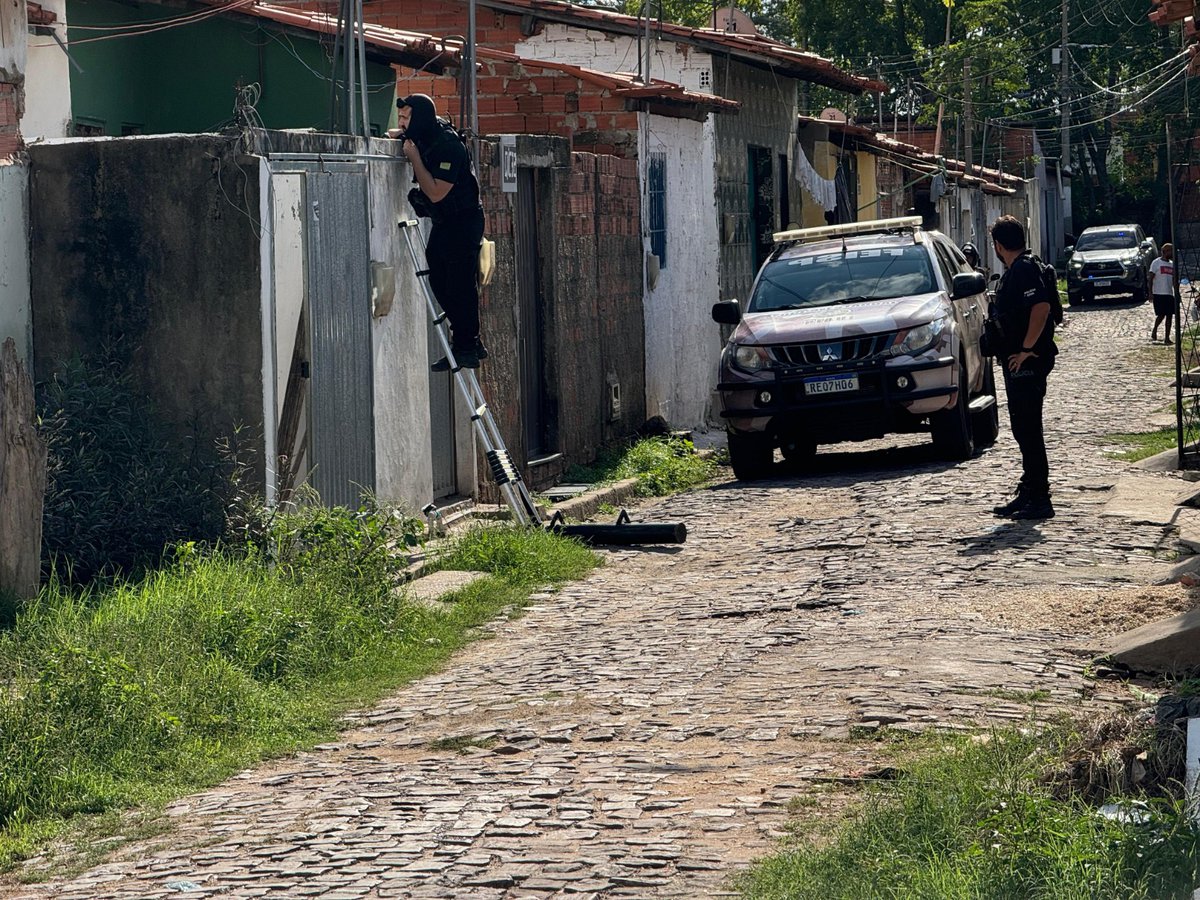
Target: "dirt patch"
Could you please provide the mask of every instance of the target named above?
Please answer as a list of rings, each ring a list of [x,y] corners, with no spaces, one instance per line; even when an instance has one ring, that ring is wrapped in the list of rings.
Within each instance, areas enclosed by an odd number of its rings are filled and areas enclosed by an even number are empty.
[[[1110,637],[1155,621],[1200,607],[1200,589],[1171,584],[1165,585],[1129,586],[1102,590],[1093,588],[1017,589],[1009,591],[967,594],[960,598],[960,608],[964,616],[1007,629],[1026,631],[1049,631],[1095,637]]]

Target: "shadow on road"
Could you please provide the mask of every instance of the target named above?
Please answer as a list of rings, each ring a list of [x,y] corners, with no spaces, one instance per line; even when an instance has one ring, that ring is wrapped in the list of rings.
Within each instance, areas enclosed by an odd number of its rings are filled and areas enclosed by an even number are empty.
[[[1039,529],[1037,522],[1018,521],[1016,522],[1001,522],[976,535],[969,535],[952,539],[963,546],[958,551],[959,556],[977,556],[993,554],[1000,551],[1030,547],[1046,539]]]
[[[769,486],[784,481],[800,481],[816,477],[849,476],[855,483],[865,481],[880,482],[908,478],[915,474],[944,471],[960,463],[940,459],[931,443],[924,441],[908,445],[866,449],[843,449],[850,445],[842,444],[820,449],[816,456],[803,461],[777,460],[767,478],[752,482],[740,482],[733,479],[713,486],[713,490],[744,488],[751,486]],[[989,451],[977,451],[976,456]]]

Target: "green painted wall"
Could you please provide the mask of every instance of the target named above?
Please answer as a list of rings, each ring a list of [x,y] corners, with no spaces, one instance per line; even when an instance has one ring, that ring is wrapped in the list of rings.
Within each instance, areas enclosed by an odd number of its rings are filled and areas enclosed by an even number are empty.
[[[119,137],[131,125],[143,134],[214,132],[233,121],[237,84],[258,83],[262,91],[256,108],[266,128],[329,128],[329,54],[333,37],[326,38],[324,48],[315,38],[279,32],[266,23],[259,25],[213,17],[129,37],[128,27],[101,31],[86,26],[119,26],[177,18],[200,11],[171,6],[115,2],[111,0],[69,0],[67,11],[72,56],[85,71],[72,70],[72,107],[75,120],[103,122],[103,134]],[[395,78],[390,66],[367,63],[370,120],[383,133],[394,116]]]

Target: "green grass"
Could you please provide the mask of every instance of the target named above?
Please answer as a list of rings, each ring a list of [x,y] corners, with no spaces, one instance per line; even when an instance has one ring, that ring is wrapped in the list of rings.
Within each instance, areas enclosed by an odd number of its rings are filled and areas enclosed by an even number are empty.
[[[400,684],[433,671],[499,613],[520,608],[534,589],[582,576],[596,561],[582,546],[547,532],[497,528],[475,530],[456,540],[440,561],[444,568],[468,568],[492,573],[457,593],[436,612],[409,602],[379,567],[346,563],[344,549],[307,555],[301,563],[267,565],[260,556],[184,551],[174,565],[139,580],[75,590],[54,582],[17,611],[15,623],[0,638],[0,869],[7,869],[45,845],[71,817],[159,803],[220,780],[252,762],[314,744],[334,733],[344,711],[365,707]]]
[[[679,438],[655,437],[641,440],[631,446],[610,447],[602,450],[591,466],[573,466],[564,476],[567,481],[598,484],[633,478],[638,480],[637,493],[643,496],[663,496],[690,488],[714,478],[718,466],[714,460],[696,454],[693,443]]]
[[[1129,461],[1137,461],[1177,447],[1177,430],[1175,425],[1149,432],[1109,434],[1106,439],[1120,445],[1120,449],[1107,451],[1108,456]]]
[[[1200,873],[1200,835],[1190,825],[1180,801],[1145,800],[1145,823],[1121,822],[1099,816],[1094,808],[1073,795],[1060,797],[1044,774],[1056,765],[1066,736],[1026,735],[1011,732],[977,744],[959,736],[925,751],[893,782],[871,787],[855,813],[828,833],[797,837],[778,854],[760,862],[737,884],[743,897],[764,900],[923,898],[930,900],[1157,900],[1189,897]]]

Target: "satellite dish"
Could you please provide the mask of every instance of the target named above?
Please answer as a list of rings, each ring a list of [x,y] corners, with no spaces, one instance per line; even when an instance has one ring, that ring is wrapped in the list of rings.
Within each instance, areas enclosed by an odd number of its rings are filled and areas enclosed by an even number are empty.
[[[723,7],[714,11],[711,22],[711,26],[714,30],[751,35],[759,33],[749,16],[744,12],[734,7]]]
[[[826,107],[820,114],[818,118],[822,120],[844,123],[847,123],[847,116],[845,112],[836,108],[830,107]]]

